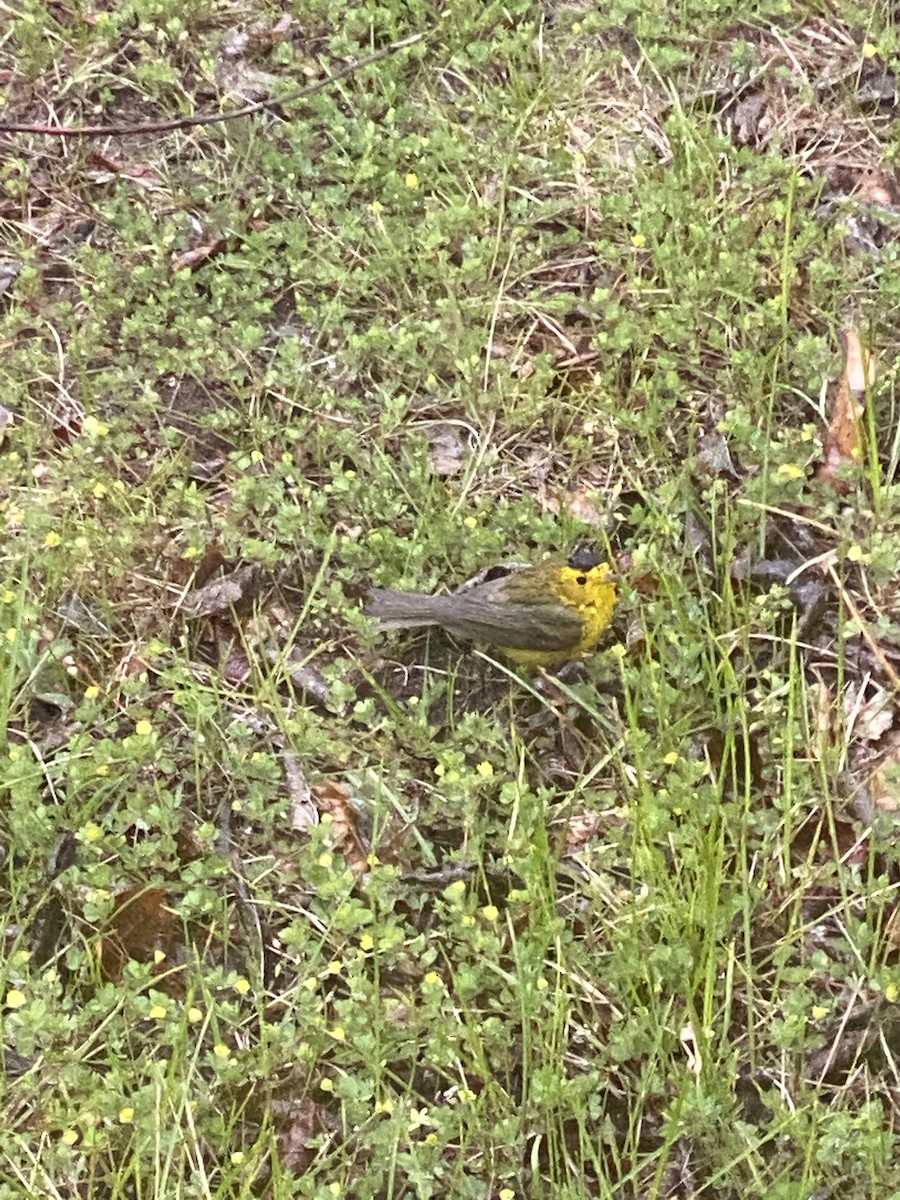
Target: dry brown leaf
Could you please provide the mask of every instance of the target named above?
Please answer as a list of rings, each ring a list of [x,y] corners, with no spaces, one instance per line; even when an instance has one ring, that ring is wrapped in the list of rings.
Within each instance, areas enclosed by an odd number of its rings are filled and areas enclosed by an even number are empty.
[[[100,962],[104,978],[112,982],[121,982],[123,969],[129,959],[144,963],[153,962],[157,950],[170,957],[175,946],[175,915],[169,905],[169,894],[161,888],[133,887],[124,890],[116,897],[115,909],[109,920],[109,931],[100,944]]]
[[[898,202],[896,182],[890,173],[881,168],[876,168],[865,173],[861,179],[854,194],[861,202],[880,206],[889,207],[894,205]]]
[[[814,751],[816,760],[821,762],[836,741],[835,718],[835,698],[832,691],[824,681],[818,680],[810,684],[808,691],[811,725],[815,736]]]
[[[861,421],[867,389],[873,384],[875,377],[874,361],[862,344],[857,331],[849,328],[840,335],[844,354],[844,368],[828,425],[823,438],[824,459],[815,474],[818,480],[829,485],[842,494],[848,490],[848,484],[840,477],[841,469],[859,463],[861,451]]]
[[[297,1175],[302,1174],[313,1165],[319,1148],[309,1144],[323,1129],[315,1103],[307,1097],[293,1099],[281,1097],[272,1102],[272,1114],[276,1130],[279,1156],[282,1169]]]
[[[369,869],[368,852],[356,828],[356,819],[350,801],[350,792],[346,787],[333,781],[327,781],[311,788],[312,796],[321,815],[328,813],[331,817],[331,834],[329,840],[331,846],[341,852],[354,875],[361,875]]]
[[[172,566],[171,579],[180,586],[187,585],[190,581],[193,589],[200,589],[210,580],[212,576],[225,562],[221,545],[216,538],[206,544],[202,558],[182,556],[176,559]]]
[[[260,571],[258,565],[252,564],[233,571],[228,575],[214,581],[184,596],[177,607],[188,616],[193,617],[218,615],[230,611],[232,607],[252,599],[257,592],[260,576]]]
[[[601,827],[601,818],[597,813],[586,811],[571,815],[567,823],[565,841],[565,853],[570,854],[581,848],[596,836]]]
[[[436,422],[425,428],[425,435],[429,442],[428,463],[434,474],[444,477],[456,474],[461,470],[469,448],[463,433],[468,427],[448,422]]]
[[[222,253],[227,246],[227,238],[220,237],[175,256],[172,267],[176,271],[189,270],[193,271],[201,265]]]
[[[564,489],[555,489],[548,487],[542,487],[539,493],[539,499],[543,509],[557,515],[564,514],[573,517],[587,525],[601,528],[605,523],[605,515],[599,506],[601,498],[597,488],[591,485],[574,484]]]
[[[894,731],[886,736],[884,740],[888,751],[881,759],[877,767],[868,778],[868,789],[870,802],[882,812],[893,813],[900,811],[900,731]]]
[[[290,813],[291,829],[295,831],[304,830],[318,823],[319,815],[313,800],[312,793],[298,756],[292,751],[285,750],[282,754],[286,784],[290,801]]]
[[[865,700],[865,693],[870,684],[869,679],[864,679],[857,683],[851,683],[845,690],[843,700],[848,732],[849,736],[856,740],[878,742],[893,725],[895,713],[893,697],[892,693],[877,687],[873,696]]]

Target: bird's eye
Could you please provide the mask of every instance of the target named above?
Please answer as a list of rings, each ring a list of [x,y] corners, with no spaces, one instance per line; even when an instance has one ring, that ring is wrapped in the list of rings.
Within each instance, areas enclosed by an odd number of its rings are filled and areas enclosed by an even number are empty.
[[[583,575],[576,576],[576,583],[580,585],[585,585],[587,581],[587,577]]]

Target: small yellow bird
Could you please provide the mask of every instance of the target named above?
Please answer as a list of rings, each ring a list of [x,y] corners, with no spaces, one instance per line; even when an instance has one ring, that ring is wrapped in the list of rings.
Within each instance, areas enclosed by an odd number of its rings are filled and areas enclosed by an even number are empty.
[[[385,589],[371,589],[365,614],[377,619],[382,630],[438,626],[450,632],[493,646],[518,663],[540,666],[556,666],[580,657],[594,648],[611,620],[617,597],[610,566],[589,547],[580,547],[567,559],[557,556],[537,565],[518,568],[494,568],[487,579],[467,585],[450,595],[432,595]]]

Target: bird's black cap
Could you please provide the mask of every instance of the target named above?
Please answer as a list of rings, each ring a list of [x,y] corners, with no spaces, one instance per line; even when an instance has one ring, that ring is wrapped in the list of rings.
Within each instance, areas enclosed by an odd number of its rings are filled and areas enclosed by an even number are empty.
[[[580,571],[588,571],[600,565],[605,559],[594,548],[588,545],[579,545],[568,559],[568,564],[572,569]]]

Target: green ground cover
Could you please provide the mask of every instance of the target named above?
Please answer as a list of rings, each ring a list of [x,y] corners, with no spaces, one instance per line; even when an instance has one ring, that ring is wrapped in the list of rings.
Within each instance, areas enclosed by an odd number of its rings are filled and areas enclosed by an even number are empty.
[[[897,1139],[900,1033],[896,842],[898,459],[894,348],[900,323],[893,9],[775,3],[585,4],[162,0],[75,4],[0,2],[0,123],[135,124],[221,111],[322,83],[318,90],[247,117],[166,131],[68,138],[0,130],[0,520],[0,810],[3,1044],[0,1198],[429,1198],[862,1198],[900,1194]],[[437,632],[379,635],[360,611],[368,584],[436,591],[501,560],[534,561],[588,539],[610,556],[624,580],[614,623],[596,655],[559,675],[524,673]],[[843,332],[878,358],[861,403],[859,458],[834,416]],[[325,77],[416,33],[422,38],[330,84]]]

